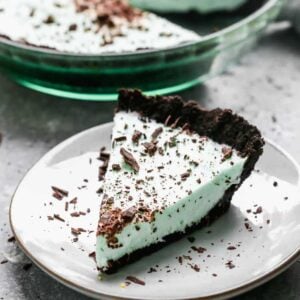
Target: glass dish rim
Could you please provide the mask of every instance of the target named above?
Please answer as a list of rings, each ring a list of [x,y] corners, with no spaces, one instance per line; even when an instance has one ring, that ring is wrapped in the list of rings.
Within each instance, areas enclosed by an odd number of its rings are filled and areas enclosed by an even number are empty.
[[[97,54],[90,54],[66,52],[59,51],[54,49],[50,49],[39,47],[32,45],[27,45],[20,42],[13,41],[5,37],[0,37],[0,44],[11,47],[21,50],[34,53],[41,55],[50,55],[54,57],[59,57],[87,59],[95,58],[102,59],[106,58],[137,57],[139,56],[160,54],[162,51],[166,53],[170,53],[178,51],[187,49],[192,46],[200,46],[206,43],[215,41],[220,37],[229,34],[250,23],[265,14],[275,6],[283,0],[267,0],[267,2],[260,8],[243,19],[233,24],[228,26],[221,30],[207,35],[197,41],[190,42],[162,49],[154,49],[156,50],[147,49],[136,52],[113,53]]]

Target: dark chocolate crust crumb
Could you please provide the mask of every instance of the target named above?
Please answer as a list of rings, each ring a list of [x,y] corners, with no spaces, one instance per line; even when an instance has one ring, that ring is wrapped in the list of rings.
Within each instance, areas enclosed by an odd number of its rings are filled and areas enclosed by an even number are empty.
[[[23,266],[23,270],[27,271],[32,267],[32,263],[28,263]]]
[[[195,242],[195,238],[191,236],[189,237],[187,237],[187,238],[190,243],[194,243]]]

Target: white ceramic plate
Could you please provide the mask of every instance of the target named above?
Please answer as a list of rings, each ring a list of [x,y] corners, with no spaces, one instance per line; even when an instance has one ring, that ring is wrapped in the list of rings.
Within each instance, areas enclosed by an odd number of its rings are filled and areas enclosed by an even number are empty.
[[[94,251],[95,232],[84,232],[75,243],[70,227],[81,227],[87,230],[94,231],[97,224],[100,198],[95,191],[101,186],[97,179],[100,162],[97,159],[99,147],[109,145],[112,124],[110,123],[86,131],[71,138],[56,147],[40,160],[28,173],[19,186],[12,201],[10,215],[12,228],[19,244],[24,251],[37,265],[51,276],[67,286],[92,297],[104,299],[179,299],[226,298],[242,293],[259,285],[274,277],[291,265],[300,255],[300,230],[299,169],[297,165],[287,154],[271,143],[267,143],[258,167],[261,172],[254,172],[235,195],[229,212],[211,226],[193,234],[194,244],[185,238],[129,266],[125,267],[118,273],[99,280],[94,261],[88,254]],[[51,189],[53,185],[69,190],[69,196],[60,201],[53,198]],[[146,285],[142,286],[132,283],[127,286],[123,284],[129,274],[145,281]],[[77,205],[69,205],[68,211],[65,211],[65,203],[75,197],[79,198]],[[87,212],[89,208],[91,213],[71,218],[70,213],[79,211]],[[51,220],[46,217],[57,214],[66,221]],[[202,247],[207,250],[201,254],[191,249],[192,246]],[[197,273],[193,267],[195,263],[201,268]],[[152,266],[157,272],[148,272]],[[182,256],[182,265],[177,259]]]

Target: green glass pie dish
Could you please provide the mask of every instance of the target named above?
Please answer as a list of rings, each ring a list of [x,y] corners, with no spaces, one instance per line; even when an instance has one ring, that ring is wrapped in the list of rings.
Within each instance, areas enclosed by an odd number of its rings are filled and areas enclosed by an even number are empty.
[[[203,37],[198,41],[162,50],[146,50],[133,53],[96,55],[78,55],[40,48],[16,42],[11,41],[3,37],[0,38],[0,66],[1,72],[20,84],[29,88],[52,95],[81,100],[91,100],[95,101],[116,100],[117,92],[120,88],[140,88],[148,94],[167,94],[179,91],[205,81],[209,78],[218,74],[252,47],[270,22],[278,15],[285,0],[259,0],[257,7],[233,13],[221,13],[204,16],[196,13],[162,15],[182,26],[195,31]]]

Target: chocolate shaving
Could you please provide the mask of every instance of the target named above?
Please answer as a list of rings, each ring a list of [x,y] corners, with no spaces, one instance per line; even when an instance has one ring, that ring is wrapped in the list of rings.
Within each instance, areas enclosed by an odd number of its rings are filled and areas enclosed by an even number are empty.
[[[72,218],[73,217],[79,217],[80,215],[80,213],[78,212],[74,212],[70,214]]]
[[[184,181],[190,176],[190,173],[188,172],[186,172],[180,175],[181,176],[181,180]]]
[[[193,246],[190,248],[200,254],[205,253],[203,252],[207,251],[207,249],[202,247],[197,247]]]
[[[68,197],[69,193],[69,192],[63,189],[53,186],[51,187],[54,192],[57,193],[58,193],[65,197]]]
[[[159,127],[155,129],[151,136],[153,140],[156,140],[159,135],[163,132],[163,128],[161,127]]]
[[[69,203],[72,204],[77,204],[77,197],[76,197],[72,199]]]
[[[54,214],[54,219],[56,219],[62,222],[66,222],[65,221],[62,217],[61,218],[59,214]]]
[[[173,129],[177,127],[179,122],[181,118],[182,117],[178,117],[175,121],[171,126],[172,130]]]
[[[91,254],[90,252],[88,256],[94,260],[96,263],[96,252],[91,252]]]
[[[144,287],[145,283],[145,282],[133,276],[127,276],[126,279],[127,280],[132,282],[136,284],[143,285]]]
[[[128,165],[132,167],[132,169],[136,172],[138,172],[140,167],[139,166],[136,160],[131,153],[126,150],[125,148],[121,148],[120,151],[121,155],[123,156],[124,160]]]
[[[200,267],[196,264],[194,264],[194,265],[189,263],[188,265],[195,271],[198,272],[200,271]]]
[[[114,139],[116,142],[126,141],[127,139],[127,137],[125,136],[121,136]]]
[[[142,132],[141,132],[137,130],[135,130],[133,136],[132,135],[132,140],[134,143],[138,143],[138,142],[140,139],[142,135]]]
[[[110,156],[110,154],[106,152],[100,151],[100,153],[98,159],[104,162],[108,160],[109,160]]]
[[[144,143],[143,145],[145,148],[146,153],[147,153],[151,156],[153,156],[157,150],[157,148],[156,144],[152,142],[150,143],[146,142],[148,143]]]
[[[166,125],[167,127],[172,117],[171,116],[170,114],[166,119],[164,123],[165,127]]]
[[[8,262],[8,260],[4,259],[6,260],[2,260],[0,263],[1,264],[9,263]]]
[[[228,245],[227,250],[236,250],[236,247],[232,246],[229,246]]]
[[[71,228],[71,233],[76,236],[80,235],[82,232],[86,232],[86,230],[81,228]]]
[[[69,205],[69,203],[67,201],[65,204],[65,211],[68,211]]]
[[[99,26],[116,27],[118,23],[115,19],[122,19],[128,22],[131,22],[138,18],[144,14],[140,10],[133,7],[127,1],[123,0],[75,0],[76,7],[78,12],[82,12],[88,10],[94,12],[97,17],[97,22]]]
[[[63,199],[63,195],[59,194],[61,193],[55,192],[52,194],[53,197],[60,201],[61,200]]]

